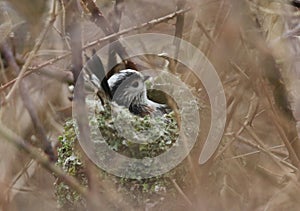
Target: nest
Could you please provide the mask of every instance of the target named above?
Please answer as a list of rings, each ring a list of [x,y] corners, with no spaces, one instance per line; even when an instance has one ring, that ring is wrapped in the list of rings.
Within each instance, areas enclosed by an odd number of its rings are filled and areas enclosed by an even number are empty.
[[[154,157],[167,150],[176,143],[179,133],[179,129],[173,112],[164,115],[160,117],[152,118],[149,116],[141,117],[131,114],[126,108],[120,107],[117,108],[118,115],[114,115],[110,106],[115,107],[111,105],[102,109],[97,109],[95,115],[89,119],[90,125],[96,126],[100,130],[103,137],[102,141],[105,141],[109,148],[128,157],[141,158],[150,157]],[[63,135],[59,137],[60,145],[58,149],[58,158],[57,165],[64,169],[64,171],[70,175],[75,176],[83,185],[87,187],[87,176],[82,152],[79,147],[76,133],[77,129],[75,120],[71,119],[65,123]],[[103,179],[109,179],[117,186],[123,186],[127,187],[121,191],[128,191],[133,200],[140,198],[142,193],[150,193],[165,192],[169,182],[167,181],[168,174],[154,178],[144,179],[126,179],[117,177],[109,174],[99,168],[97,176],[100,184]],[[57,181],[55,185],[57,198],[60,206],[65,209],[73,209],[76,207],[86,208],[84,199],[67,185],[61,181]],[[134,135],[135,131],[128,131],[128,125],[131,125],[141,134],[148,132],[151,127],[155,126],[152,132],[160,135],[151,143],[143,143],[139,144],[135,139],[139,138]],[[123,125],[123,129],[118,128],[113,124],[119,121],[127,121],[127,126]],[[91,132],[92,141],[96,142],[100,140],[92,136],[96,135]],[[100,148],[95,150],[102,156]],[[133,137],[131,140],[123,137]],[[169,174],[174,174],[175,170]]]

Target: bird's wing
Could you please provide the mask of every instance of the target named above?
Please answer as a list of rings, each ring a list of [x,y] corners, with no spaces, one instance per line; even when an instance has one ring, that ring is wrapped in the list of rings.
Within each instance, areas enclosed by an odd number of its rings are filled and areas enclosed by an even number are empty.
[[[112,94],[109,86],[107,80],[104,67],[102,61],[96,54],[92,56],[92,57],[87,63],[85,67],[85,69],[90,75],[91,80],[93,80],[95,76],[100,82],[101,86],[101,87],[109,98],[112,99]]]

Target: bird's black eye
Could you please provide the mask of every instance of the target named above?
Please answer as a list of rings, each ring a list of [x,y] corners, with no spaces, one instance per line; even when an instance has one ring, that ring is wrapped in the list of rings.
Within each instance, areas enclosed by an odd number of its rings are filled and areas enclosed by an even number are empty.
[[[138,81],[134,81],[131,85],[132,87],[137,88],[139,85]]]

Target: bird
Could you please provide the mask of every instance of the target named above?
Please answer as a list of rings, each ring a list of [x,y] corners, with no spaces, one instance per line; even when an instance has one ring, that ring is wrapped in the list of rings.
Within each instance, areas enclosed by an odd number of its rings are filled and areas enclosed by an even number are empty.
[[[113,74],[110,78],[107,79],[105,73],[103,65],[100,58],[95,54],[90,60],[86,68],[87,72],[89,72],[91,81],[99,88],[101,86],[102,90],[106,93],[110,100],[120,106],[127,108],[132,114],[143,117],[147,115],[154,117],[161,116],[169,112],[169,107],[165,104],[161,104],[148,99],[147,95],[146,82],[150,77],[132,69],[126,69],[122,70],[117,73]]]
[[[135,70],[131,69],[126,69],[119,72],[113,75],[108,79],[108,84],[111,90],[112,96],[113,96],[112,101],[116,102],[119,105],[128,108],[130,112],[136,115],[140,116],[144,116],[149,114],[151,116],[160,116],[167,112],[168,108],[168,105],[158,103],[148,99],[147,95],[147,91],[145,82],[150,78],[150,76],[146,76]]]

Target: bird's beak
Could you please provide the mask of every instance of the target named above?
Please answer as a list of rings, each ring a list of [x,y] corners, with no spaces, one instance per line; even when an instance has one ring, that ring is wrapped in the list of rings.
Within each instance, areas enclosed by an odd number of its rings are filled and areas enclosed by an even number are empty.
[[[146,77],[145,75],[143,80],[144,82],[148,80],[151,76],[146,75]]]

